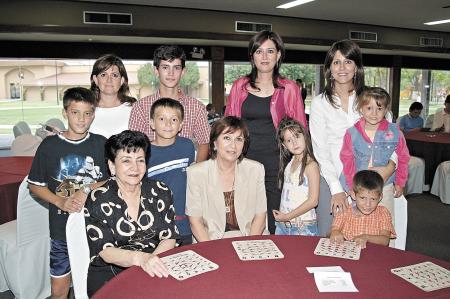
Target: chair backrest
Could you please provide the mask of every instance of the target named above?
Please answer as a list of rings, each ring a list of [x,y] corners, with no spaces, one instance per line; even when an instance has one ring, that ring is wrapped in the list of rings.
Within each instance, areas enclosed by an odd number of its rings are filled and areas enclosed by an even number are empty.
[[[24,121],[20,121],[14,125],[13,128],[13,132],[15,137],[17,137],[26,134],[31,134],[31,130],[28,124]]]
[[[407,206],[407,202],[406,197],[402,196],[399,198],[394,198],[394,207],[395,219],[394,228],[398,237],[395,239],[394,248],[405,250],[406,245],[407,231],[408,213]]]
[[[47,120],[45,124],[51,126],[60,130],[60,131],[64,131],[65,130],[65,126],[63,122],[60,119],[56,118],[52,118],[48,120]]]
[[[28,188],[27,177],[25,177],[19,188],[17,210],[17,244],[18,248],[26,246],[31,242],[41,239],[45,239],[49,240],[49,224],[48,203],[34,197],[30,192]]]
[[[15,138],[12,143],[11,147],[11,151],[13,156],[34,156],[42,140],[40,137],[28,134],[24,135],[22,135]]]
[[[427,118],[424,126],[426,128],[431,128],[433,124],[434,116],[434,114],[429,114]]]
[[[83,298],[88,298],[87,293],[87,278],[89,263],[90,263],[89,250],[86,233],[84,213],[83,211],[70,214],[66,226],[66,237],[70,263],[71,267],[71,272],[75,297],[78,299]]]

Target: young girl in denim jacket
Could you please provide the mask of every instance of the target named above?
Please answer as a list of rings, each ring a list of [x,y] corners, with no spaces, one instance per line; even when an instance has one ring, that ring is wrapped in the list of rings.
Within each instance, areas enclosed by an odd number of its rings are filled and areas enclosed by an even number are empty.
[[[318,204],[320,177],[319,167],[313,153],[310,135],[299,122],[290,118],[283,118],[279,124],[277,135],[280,152],[280,169],[278,174],[279,188],[283,187],[281,197],[280,210],[272,210],[276,223],[276,227],[275,234],[282,235],[299,235],[316,236],[318,232],[315,208]]]
[[[383,189],[383,199],[381,204],[385,206],[391,214],[393,219],[395,219],[393,204],[394,197],[400,197],[403,193],[403,189],[408,177],[408,162],[410,157],[406,142],[402,133],[396,124],[390,123],[384,118],[389,109],[391,104],[391,99],[388,93],[384,89],[377,87],[367,87],[360,95],[357,106],[357,110],[361,113],[362,117],[355,125],[347,130],[345,135],[340,157],[343,164],[343,172],[341,176],[341,183],[346,191],[351,190],[352,186],[352,180],[355,173],[361,170],[371,169],[377,171],[378,167],[386,166],[395,151],[398,158],[396,171],[385,181],[385,185]]]

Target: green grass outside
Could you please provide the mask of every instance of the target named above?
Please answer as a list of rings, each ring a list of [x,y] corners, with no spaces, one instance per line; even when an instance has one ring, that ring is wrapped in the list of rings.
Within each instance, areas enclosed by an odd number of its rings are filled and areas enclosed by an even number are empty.
[[[35,101],[29,102],[25,101],[11,102],[0,102],[0,126],[7,125],[13,125],[20,121],[26,121],[31,126],[46,122],[49,118],[58,118],[64,121],[62,114],[62,102],[59,107],[56,105],[56,101],[52,103]],[[0,128],[0,134],[13,134],[12,128]],[[31,130],[34,134],[34,129]]]

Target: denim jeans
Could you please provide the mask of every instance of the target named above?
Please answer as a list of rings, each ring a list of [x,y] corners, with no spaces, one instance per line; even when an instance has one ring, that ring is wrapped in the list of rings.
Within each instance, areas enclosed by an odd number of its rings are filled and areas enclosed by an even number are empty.
[[[291,225],[291,227],[288,223],[286,226],[285,222],[276,222],[276,227],[275,234],[278,235],[292,235],[313,236],[318,236],[318,228],[317,223],[309,224],[305,224],[300,227],[295,225]]]

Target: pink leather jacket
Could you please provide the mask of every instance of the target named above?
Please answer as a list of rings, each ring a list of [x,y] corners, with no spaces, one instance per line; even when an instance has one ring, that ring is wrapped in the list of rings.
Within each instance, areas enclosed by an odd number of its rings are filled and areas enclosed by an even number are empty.
[[[274,93],[271,99],[270,110],[275,128],[278,128],[278,125],[282,118],[286,116],[290,117],[298,121],[307,129],[307,124],[303,102],[301,96],[300,89],[294,81],[286,79],[279,79],[278,82],[280,87],[275,89]],[[249,84],[249,78],[243,77],[234,82],[229,95],[225,114],[227,117],[228,115],[241,117],[241,110],[243,102],[245,101],[248,95],[247,87]]]

